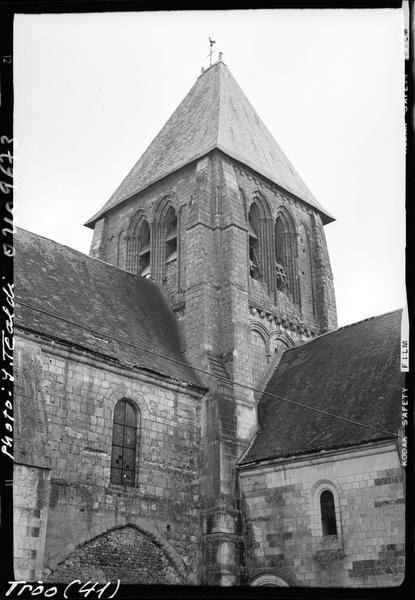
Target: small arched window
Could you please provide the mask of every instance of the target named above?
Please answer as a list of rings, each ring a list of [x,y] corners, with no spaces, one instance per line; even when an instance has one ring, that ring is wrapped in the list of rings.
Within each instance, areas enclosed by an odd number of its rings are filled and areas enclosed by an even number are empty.
[[[261,267],[259,257],[260,250],[259,243],[260,216],[258,207],[254,202],[251,206],[249,213],[248,223],[249,243],[249,270],[250,276],[254,279],[261,279]]]
[[[137,435],[139,411],[127,400],[124,399],[117,402],[114,411],[112,445],[111,472],[110,481],[114,484],[130,486],[134,486],[135,482]]]
[[[320,508],[321,514],[322,530],[323,536],[337,535],[336,513],[335,508],[334,497],[332,492],[326,489],[321,493],[320,498]]]

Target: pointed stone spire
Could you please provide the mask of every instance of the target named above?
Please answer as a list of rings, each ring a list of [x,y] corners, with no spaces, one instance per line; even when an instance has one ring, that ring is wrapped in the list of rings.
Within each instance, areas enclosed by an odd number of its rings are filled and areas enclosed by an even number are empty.
[[[187,95],[135,165],[102,209],[85,224],[90,227],[109,210],[159,180],[217,148],[232,158],[247,166],[294,195],[320,212],[324,224],[334,219],[318,202],[293,167],[244,94],[221,58],[217,62],[202,72]]]

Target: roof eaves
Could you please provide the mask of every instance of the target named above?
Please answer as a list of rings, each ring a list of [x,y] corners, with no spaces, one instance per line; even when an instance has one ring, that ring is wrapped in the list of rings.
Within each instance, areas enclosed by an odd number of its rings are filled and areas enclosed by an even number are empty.
[[[343,448],[346,449],[352,447],[362,446],[368,444],[395,440],[395,437],[391,433],[391,436],[377,437],[369,438],[355,442],[347,442],[339,444],[321,446],[304,451],[272,454],[259,458],[237,462],[238,466],[259,466],[263,463],[286,459],[288,458],[307,457],[313,454],[321,454],[330,451],[335,451]]]
[[[393,310],[363,319],[359,321],[345,325],[336,329],[318,335],[310,339],[304,341],[297,345],[288,348],[283,352],[286,354],[291,351],[299,350],[310,344],[328,336],[333,335],[337,333],[369,321],[378,319],[379,318],[396,313],[403,310],[401,307],[397,309]]]
[[[217,144],[213,144],[212,146],[202,152],[195,155],[191,158],[180,163],[160,177],[155,178],[125,197],[120,199],[111,206],[106,208],[104,207],[97,212],[94,216],[84,223],[84,226],[93,229],[96,222],[110,211],[118,207],[125,202],[131,199],[136,195],[146,190],[155,184],[161,181],[172,174],[202,158],[217,148]]]
[[[76,249],[56,241],[52,239],[30,231],[25,229],[21,227],[16,228],[26,233],[29,235],[38,237],[62,248],[69,253],[75,254],[84,260],[103,264],[107,268],[121,272],[126,277],[130,277],[140,281],[144,279],[148,284],[155,285],[152,281],[142,277],[141,276],[126,270],[113,264],[96,257],[87,254]]]
[[[247,160],[243,160],[234,153],[231,152],[218,144],[217,149],[242,165],[246,166],[254,172],[263,177],[283,191],[287,192],[296,199],[320,213],[324,225],[336,221],[335,217],[334,217],[322,207],[317,206],[290,189],[289,186],[285,186],[280,182],[273,178],[268,174],[261,172],[251,163],[249,164]]]
[[[59,336],[46,333],[44,331],[22,325],[17,321],[15,325],[16,329],[36,335],[47,340],[51,340],[63,346],[69,346],[82,352],[86,352],[102,360],[108,361],[120,367],[127,369],[135,369],[166,379],[173,381],[182,386],[189,387],[201,393],[208,391],[208,387],[174,377],[161,371],[142,366],[135,363],[122,361],[118,357],[98,351],[86,345],[77,343],[71,340]],[[17,299],[16,306],[20,305]],[[191,364],[188,368],[191,369]]]

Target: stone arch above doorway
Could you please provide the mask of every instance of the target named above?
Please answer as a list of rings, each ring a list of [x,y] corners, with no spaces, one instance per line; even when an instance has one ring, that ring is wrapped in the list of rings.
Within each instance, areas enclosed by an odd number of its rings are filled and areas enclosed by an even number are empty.
[[[268,571],[259,573],[254,576],[249,580],[248,585],[250,586],[273,587],[288,587],[292,585],[291,581],[284,575],[283,577],[279,572],[275,571]]]
[[[48,581],[56,583],[64,583],[79,579],[83,581],[89,580],[104,583],[119,579],[122,584],[183,584],[183,578],[173,563],[164,551],[152,538],[133,526],[128,525],[121,528],[113,529],[75,548],[71,554],[57,565],[56,569],[49,575]]]

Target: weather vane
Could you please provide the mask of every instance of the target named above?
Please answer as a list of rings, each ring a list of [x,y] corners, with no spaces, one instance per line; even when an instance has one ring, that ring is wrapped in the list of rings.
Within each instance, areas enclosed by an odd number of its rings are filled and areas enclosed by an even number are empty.
[[[209,37],[210,47],[210,51],[208,57],[209,55],[210,62],[210,66],[212,65],[212,61],[213,49],[214,44],[216,44],[216,42]]]

